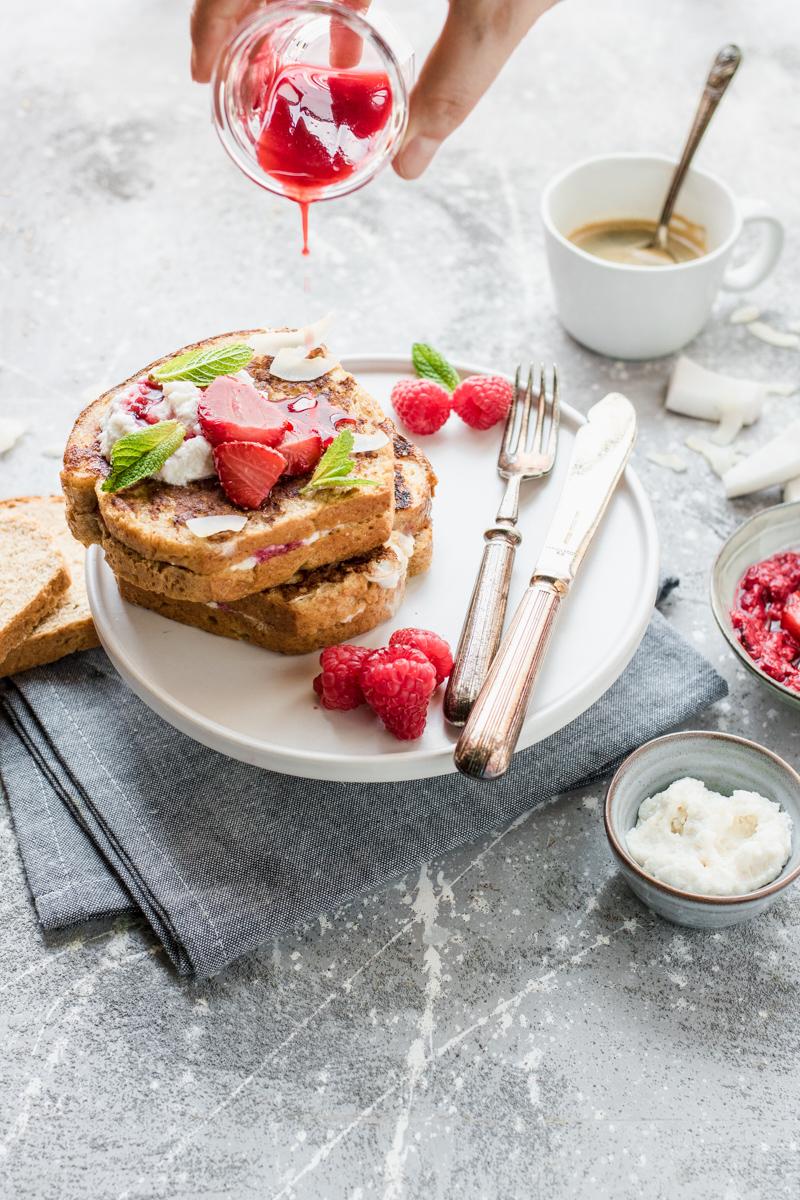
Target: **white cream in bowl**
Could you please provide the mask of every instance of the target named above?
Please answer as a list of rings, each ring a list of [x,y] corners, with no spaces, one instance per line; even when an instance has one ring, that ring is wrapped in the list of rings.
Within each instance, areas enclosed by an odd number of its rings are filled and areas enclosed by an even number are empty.
[[[792,846],[792,820],[780,805],[754,792],[737,790],[727,797],[711,790],[699,779],[684,777],[673,782],[666,790],[644,800],[639,808],[637,823],[627,834],[627,849],[637,864],[651,876],[678,889],[707,896],[743,896],[766,885],[777,877],[790,855]]]

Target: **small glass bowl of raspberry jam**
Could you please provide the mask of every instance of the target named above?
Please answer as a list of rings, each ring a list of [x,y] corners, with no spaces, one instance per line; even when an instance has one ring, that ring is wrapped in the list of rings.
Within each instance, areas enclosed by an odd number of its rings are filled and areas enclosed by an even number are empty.
[[[800,593],[800,501],[772,506],[745,521],[722,546],[711,572],[711,602],[714,615],[721,631],[740,662],[766,686],[775,697],[800,709],[800,629],[794,615],[800,602],[796,598]]]
[[[211,90],[215,125],[225,150],[245,175],[265,189],[294,201],[301,207],[305,234],[309,204],[345,195],[369,182],[399,148],[407,122],[408,91],[413,75],[413,54],[383,16],[362,15],[337,0],[299,0],[275,3],[257,10],[240,26],[216,63]]]

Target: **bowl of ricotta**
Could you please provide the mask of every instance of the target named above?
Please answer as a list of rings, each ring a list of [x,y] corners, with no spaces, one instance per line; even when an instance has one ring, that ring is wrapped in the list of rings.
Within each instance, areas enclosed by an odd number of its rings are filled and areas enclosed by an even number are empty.
[[[800,775],[782,759],[757,743],[731,735],[702,731],[689,731],[667,735],[644,744],[624,761],[609,784],[605,807],[605,825],[610,846],[625,879],[638,898],[660,916],[675,923],[705,930],[736,924],[765,911],[800,874]]]

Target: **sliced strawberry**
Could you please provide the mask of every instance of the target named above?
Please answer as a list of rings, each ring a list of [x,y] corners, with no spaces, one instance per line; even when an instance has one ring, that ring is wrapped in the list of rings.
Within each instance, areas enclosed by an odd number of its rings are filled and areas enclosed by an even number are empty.
[[[280,407],[267,399],[251,384],[228,376],[220,376],[214,380],[204,393],[198,404],[198,416],[204,435],[211,444],[215,446],[230,441],[256,442],[275,447],[280,441],[288,425],[287,417]]]
[[[287,462],[283,455],[274,449],[254,441],[230,441],[218,445],[214,450],[214,461],[221,485],[229,500],[240,507],[254,509],[261,505],[284,470]]]
[[[800,590],[789,596],[785,603],[783,611],[781,615],[781,623],[783,630],[800,644]]]
[[[286,459],[285,475],[292,476],[306,474],[314,469],[322,454],[322,440],[319,434],[313,430],[297,431],[289,429],[284,435],[278,447],[279,451]]]

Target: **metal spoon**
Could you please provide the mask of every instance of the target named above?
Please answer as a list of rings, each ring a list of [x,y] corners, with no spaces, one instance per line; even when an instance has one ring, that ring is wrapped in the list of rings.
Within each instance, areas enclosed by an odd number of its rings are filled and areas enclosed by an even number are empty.
[[[678,196],[687,172],[706,129],[742,59],[742,53],[736,45],[730,44],[719,50],[711,67],[697,111],[680,159],[675,169],[653,237],[643,248],[668,256],[672,261],[677,261],[668,244],[668,228]]]

